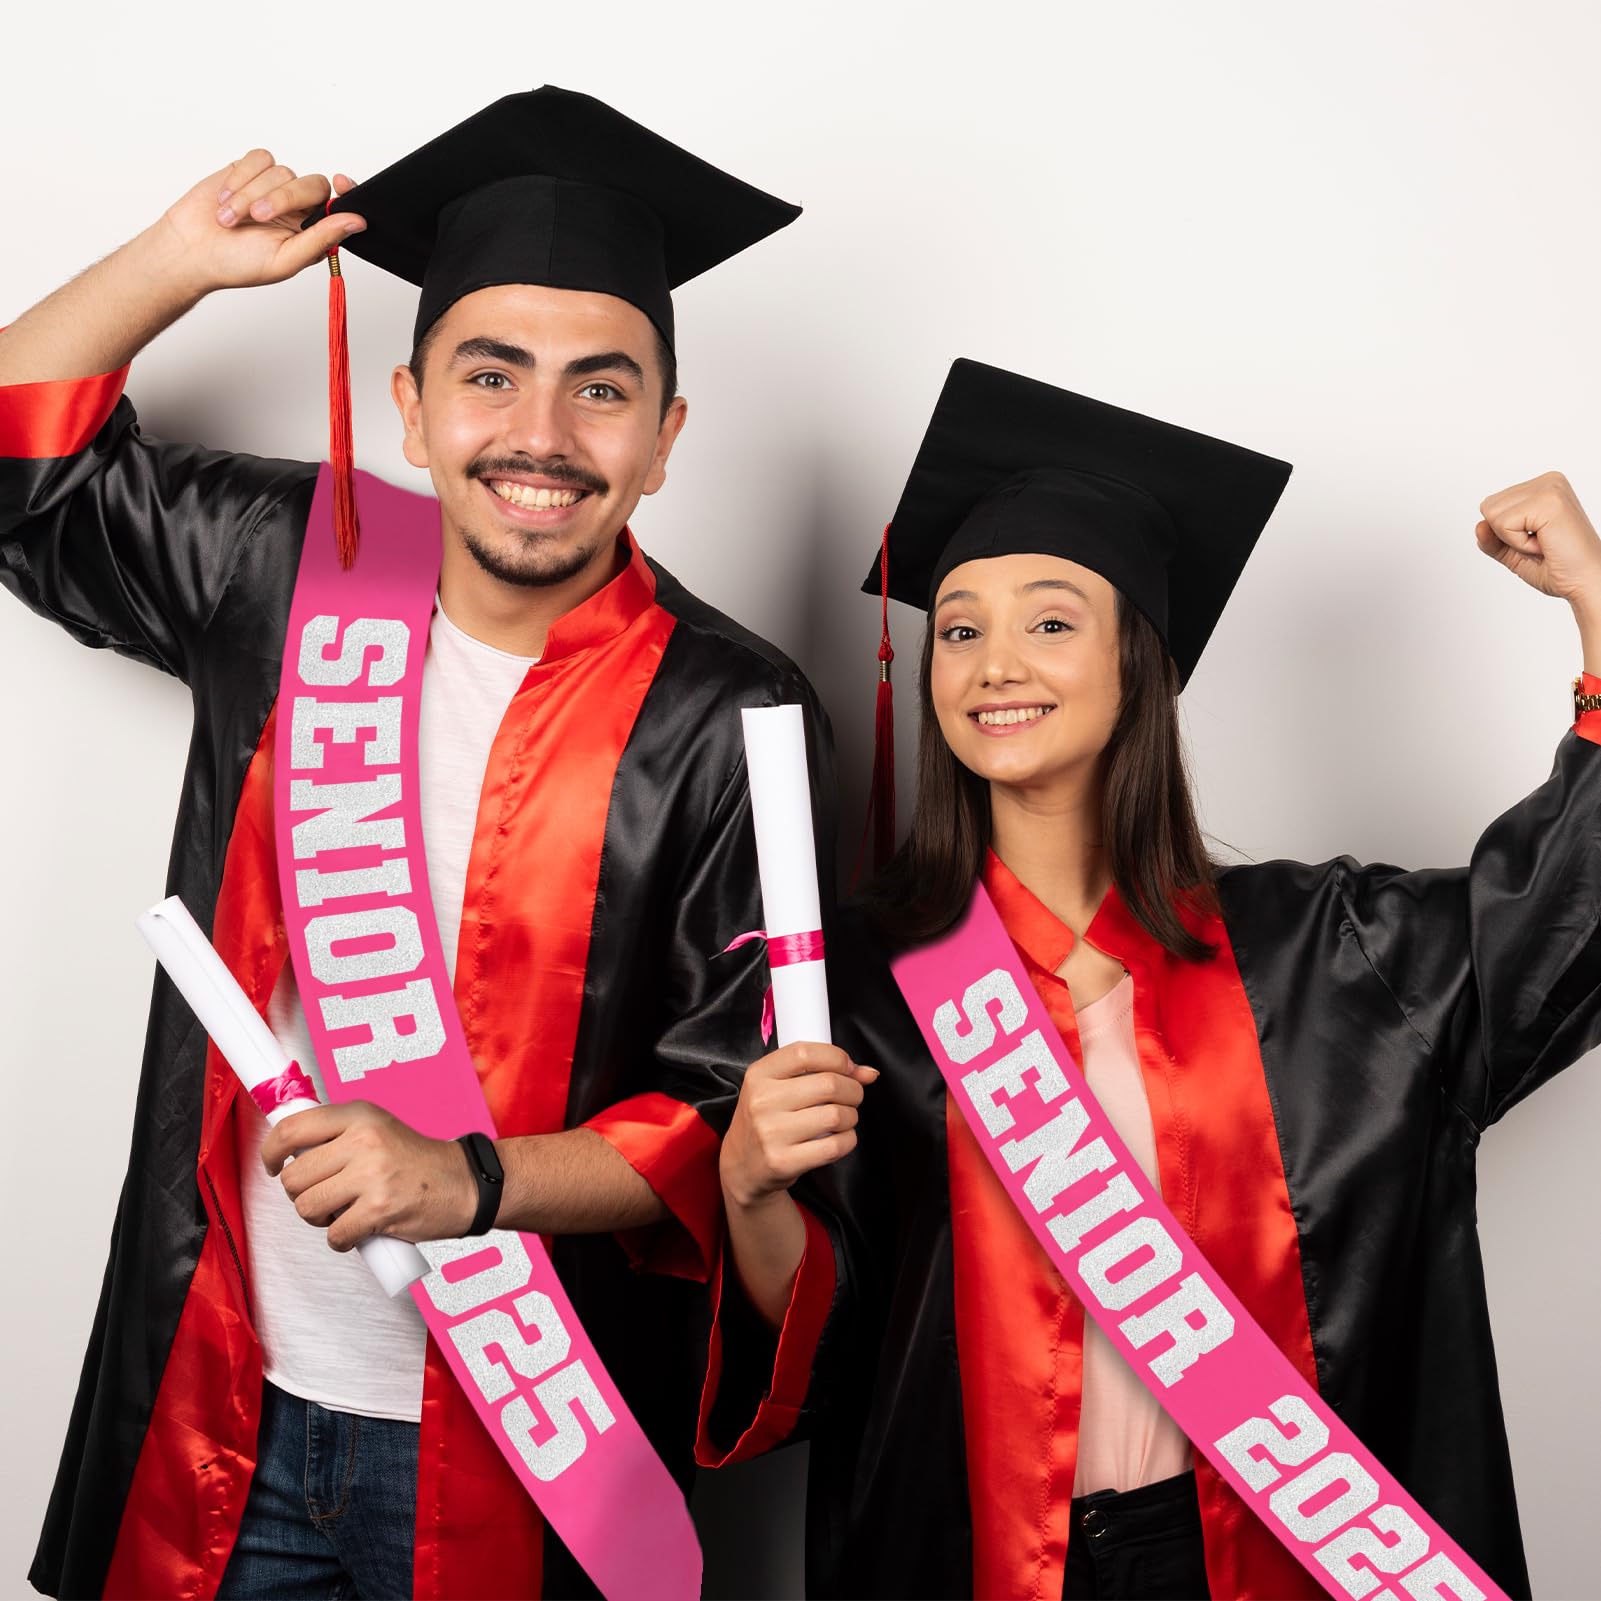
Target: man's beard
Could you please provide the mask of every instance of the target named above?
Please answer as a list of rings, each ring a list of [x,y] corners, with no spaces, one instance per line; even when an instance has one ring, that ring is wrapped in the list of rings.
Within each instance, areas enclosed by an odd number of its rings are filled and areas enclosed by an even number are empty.
[[[520,535],[520,545],[512,549],[498,548],[465,524],[458,531],[467,550],[484,571],[502,582],[530,588],[554,587],[574,578],[595,559],[605,540],[561,548],[556,536],[537,530],[506,530],[507,536]],[[596,496],[606,495],[610,487],[601,474],[560,459],[543,462],[513,458],[483,458],[467,468],[468,479],[486,480],[498,473],[518,473],[553,478]]]
[[[510,550],[493,547],[471,528],[461,527],[458,531],[467,551],[485,572],[502,582],[528,588],[543,588],[563,584],[578,575],[592,562],[606,541],[602,540],[561,548],[555,536],[537,532],[522,535],[521,548]]]

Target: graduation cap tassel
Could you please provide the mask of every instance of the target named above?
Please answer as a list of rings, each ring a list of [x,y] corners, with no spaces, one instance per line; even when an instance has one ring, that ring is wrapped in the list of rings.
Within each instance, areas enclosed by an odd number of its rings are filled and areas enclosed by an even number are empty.
[[[896,825],[895,761],[891,667],[894,657],[888,619],[888,547],[889,525],[885,526],[881,547],[881,639],[878,653],[879,677],[875,714],[874,757],[868,809],[852,883],[860,876],[863,855],[870,837],[872,842],[872,864],[875,872],[882,868],[893,854]]]
[[[355,496],[351,405],[345,285],[336,246],[327,252],[329,267],[329,374],[330,460],[333,476],[335,539],[341,568],[348,569],[355,562],[359,533]]]

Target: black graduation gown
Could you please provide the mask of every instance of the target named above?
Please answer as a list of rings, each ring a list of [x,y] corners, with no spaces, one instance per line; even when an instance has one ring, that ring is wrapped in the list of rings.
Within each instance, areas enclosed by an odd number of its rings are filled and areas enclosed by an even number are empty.
[[[1560,738],[1549,778],[1485,829],[1466,868],[1410,871],[1351,859],[1230,865],[1219,873],[1221,917],[1191,925],[1225,944],[1217,962],[1180,965],[1142,932],[1113,889],[1084,936],[1133,973],[1136,1029],[1156,1127],[1164,1198],[1256,1318],[1430,1515],[1514,1598],[1529,1593],[1476,1229],[1475,1152],[1482,1133],[1527,1095],[1601,1041],[1601,721],[1592,713]],[[796,1186],[810,1219],[807,1253],[777,1350],[737,1292],[721,1292],[699,1447],[703,1464],[737,1460],[789,1438],[809,1437],[808,1592],[831,1597],[1059,1593],[1072,1455],[1055,1481],[1036,1461],[1056,1449],[1046,1426],[997,1420],[994,1361],[1024,1361],[1040,1337],[1024,1280],[1050,1267],[1012,1252],[970,1172],[985,1161],[959,1119],[889,971],[882,942],[858,911],[847,909],[829,949],[837,1042],[884,1075],[867,1093],[855,1153]],[[1212,1594],[1224,1597],[1322,1593],[1196,1452]],[[1067,952],[1031,948],[996,895],[1003,919],[1037,985]],[[974,1472],[1030,1488],[1019,1542],[1014,1502]],[[987,1446],[969,1428],[976,1396],[984,1410]],[[1053,1553],[1033,1509],[1056,1521]],[[1054,1426],[1076,1431],[1076,1402]]]
[[[563,1035],[540,1074],[569,1068],[563,1126],[591,1125],[648,1177],[673,1215],[645,1236],[560,1238],[553,1258],[585,1327],[646,1433],[683,1484],[692,1475],[693,1413],[704,1338],[704,1279],[719,1231],[715,1152],[745,1064],[759,1055],[765,963],[759,941],[719,956],[732,937],[762,924],[738,707],[799,701],[807,710],[820,860],[832,855],[832,740],[827,718],[802,674],[781,654],[684,590],[624,535],[625,571],[552,630],[528,740],[551,718],[592,716],[606,731],[585,749],[586,773],[607,772],[603,788],[565,783],[559,746],[522,792],[510,837],[561,818],[560,842],[527,841],[500,893],[506,913],[570,871],[588,888],[540,910],[559,924],[565,974],[544,974],[537,943],[494,944],[518,919],[485,919],[485,965],[504,1016],[486,1089],[502,1134],[522,1132],[519,1076],[532,1077],[537,1031]],[[10,426],[28,445],[0,462],[0,584],[89,646],[108,647],[180,677],[194,695],[194,727],[164,892],[180,895],[228,957],[250,946],[262,967],[273,937],[250,908],[277,904],[255,841],[234,838],[241,805],[259,805],[288,613],[317,467],[150,439],[120,389],[125,371],[97,379],[0,392]],[[156,976],[128,1169],[70,1427],[30,1580],[51,1594],[210,1592],[231,1548],[253,1465],[258,1387],[232,1138],[210,1118],[206,1039],[163,974]],[[452,1437],[457,1457],[488,1443],[482,1430],[440,1423],[425,1392],[418,1530],[432,1511],[430,1564],[442,1592],[539,1581],[516,1573],[521,1539],[539,1564],[540,1529],[494,1459],[451,1477],[430,1471],[430,1447]],[[543,1539],[544,1594],[594,1593],[554,1537]],[[247,1401],[191,1393],[220,1364]]]

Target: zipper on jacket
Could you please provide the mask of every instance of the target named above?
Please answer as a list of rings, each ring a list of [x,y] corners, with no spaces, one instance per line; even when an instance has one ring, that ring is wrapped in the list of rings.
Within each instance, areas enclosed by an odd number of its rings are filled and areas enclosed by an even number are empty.
[[[240,1256],[234,1239],[227,1223],[213,1182],[208,1171],[202,1168],[202,1173],[211,1196],[213,1211],[218,1225],[223,1233],[240,1279],[242,1290],[245,1296],[247,1310],[249,1305],[249,1295],[248,1284]]]

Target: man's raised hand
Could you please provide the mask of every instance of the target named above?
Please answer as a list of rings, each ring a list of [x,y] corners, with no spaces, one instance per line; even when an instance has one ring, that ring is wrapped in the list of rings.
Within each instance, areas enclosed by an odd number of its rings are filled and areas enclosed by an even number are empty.
[[[356,213],[336,213],[301,231],[301,224],[309,214],[321,213],[332,194],[343,194],[354,187],[354,179],[335,173],[332,183],[322,174],[299,175],[276,161],[269,151],[258,147],[198,183],[163,214],[161,224],[197,294],[221,288],[256,286],[284,281],[326,255],[327,251],[366,225]]]

